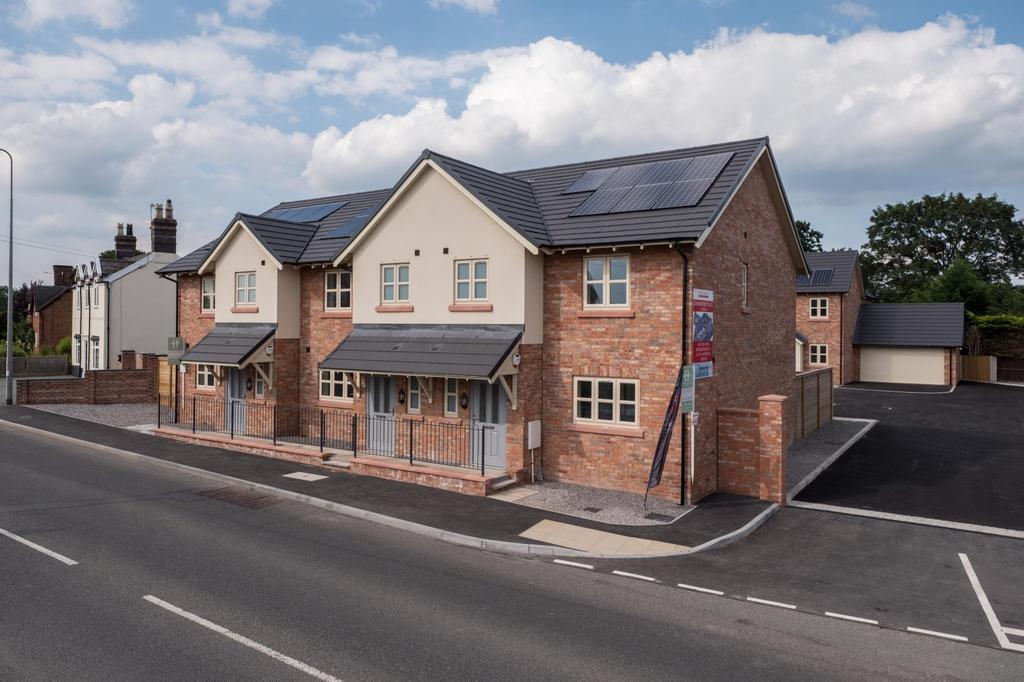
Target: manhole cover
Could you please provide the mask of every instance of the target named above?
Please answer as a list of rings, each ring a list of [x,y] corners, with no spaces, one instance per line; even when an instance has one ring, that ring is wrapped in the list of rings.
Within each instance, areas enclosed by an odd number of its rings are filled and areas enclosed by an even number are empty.
[[[254,510],[266,508],[281,502],[281,500],[269,495],[229,488],[220,488],[199,492],[198,494],[208,498]]]
[[[674,517],[668,515],[650,512],[644,516],[645,519],[666,522],[672,521]]]
[[[584,507],[583,510],[592,513],[596,513],[602,511],[602,508],[594,507]]]

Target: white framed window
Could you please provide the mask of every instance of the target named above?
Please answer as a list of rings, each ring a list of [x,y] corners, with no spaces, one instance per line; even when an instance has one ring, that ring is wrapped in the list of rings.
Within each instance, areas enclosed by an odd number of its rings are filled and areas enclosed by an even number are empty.
[[[488,261],[483,259],[475,260],[461,260],[455,262],[455,300],[465,302],[486,301],[488,297]]]
[[[749,278],[749,267],[747,263],[743,263],[741,270],[741,280],[740,284],[741,304],[742,308],[747,308],[749,304],[748,292]]]
[[[98,285],[93,286],[92,299],[92,307],[99,309],[101,301],[100,291],[101,287]]]
[[[324,306],[325,310],[351,310],[351,272],[342,270],[332,270],[324,273],[324,283],[325,291]]]
[[[239,306],[252,305],[256,303],[256,272],[239,272],[235,274],[235,288],[236,292],[235,299],[235,304]]]
[[[254,383],[254,396],[261,399],[265,397],[266,391],[266,384],[262,377],[256,372]]]
[[[354,387],[348,376],[345,372],[336,370],[320,370],[320,398],[328,400],[352,400],[354,397]]]
[[[214,388],[216,385],[216,377],[213,370],[213,366],[209,365],[196,365],[196,388]]]
[[[82,343],[80,337],[76,337],[75,342],[75,364],[81,367],[82,355]]]
[[[615,379],[576,377],[574,381],[574,421],[588,423],[601,423],[633,426],[638,424],[638,381],[627,379]]]
[[[828,362],[828,346],[825,344],[811,344],[809,350],[809,364],[814,365],[826,365]]]
[[[584,258],[584,307],[593,308],[626,308],[630,305],[629,282],[630,259],[628,255]]]
[[[381,265],[381,303],[404,303],[409,301],[410,287],[409,263],[398,263]]]
[[[445,378],[444,405],[444,414],[449,417],[458,416],[458,381],[454,378]]]
[[[88,309],[92,307],[91,298],[91,292],[92,288],[89,284],[83,288],[85,296],[84,308]]]
[[[92,364],[91,368],[96,369],[100,368],[100,341],[97,337],[92,340]]]
[[[812,319],[828,319],[828,298],[811,298],[809,301],[809,317]]]
[[[421,411],[421,390],[419,377],[409,376],[408,382],[407,411],[412,414],[419,414]]]
[[[216,306],[215,285],[215,276],[202,277],[201,286],[201,312],[213,312]]]

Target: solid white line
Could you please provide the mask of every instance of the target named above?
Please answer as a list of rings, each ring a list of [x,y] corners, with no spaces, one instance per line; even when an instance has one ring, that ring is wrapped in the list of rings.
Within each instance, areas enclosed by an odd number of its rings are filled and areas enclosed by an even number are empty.
[[[969,559],[965,553],[958,553],[966,573],[989,623],[1001,647],[1007,649],[1024,652],[1024,645],[1016,644],[1010,642],[1004,629],[1001,625],[984,591]]]
[[[692,591],[720,596],[725,594],[721,591],[715,590],[707,588],[679,583],[677,586],[684,589]]]
[[[656,579],[652,577],[616,570],[613,570],[612,573],[619,576],[632,578],[650,582],[656,582]]]
[[[573,567],[585,569],[589,570],[593,570],[594,566],[590,565],[566,560],[558,559],[554,559],[552,563]]]
[[[844,620],[868,624],[877,625],[879,624],[877,620],[831,612],[826,611],[824,615],[831,617]]]
[[[689,553],[695,553],[723,544],[727,544],[733,540],[744,536],[755,529],[769,517],[778,511],[781,507],[776,503],[772,503],[760,513],[741,527],[731,532],[708,541],[691,549]]]
[[[789,604],[747,596],[746,600],[751,602],[788,609],[795,610],[797,606]]]
[[[328,682],[340,682],[340,680],[315,668],[247,638],[151,595],[145,595],[143,599],[164,609],[198,624],[292,667],[315,678]]]
[[[969,641],[967,637],[919,628],[911,627],[907,627],[907,631],[919,634],[927,635],[951,640],[965,642]]]
[[[787,501],[790,501],[823,472],[828,467],[872,429],[878,422],[877,420],[845,419],[841,419],[844,421],[860,421],[867,422],[867,424],[810,472],[799,482],[790,489],[787,494]]]
[[[1020,637],[1024,637],[1024,629],[1018,629],[1014,628],[1002,627],[1002,630],[1005,634]]]
[[[26,539],[20,536],[0,528],[0,534],[18,542],[60,561],[65,564],[70,566],[77,565],[78,562]]]
[[[1024,531],[935,519],[931,518],[899,514],[847,507],[793,500],[788,503],[789,507],[809,509],[856,516],[949,529],[1019,539],[1024,539]]]

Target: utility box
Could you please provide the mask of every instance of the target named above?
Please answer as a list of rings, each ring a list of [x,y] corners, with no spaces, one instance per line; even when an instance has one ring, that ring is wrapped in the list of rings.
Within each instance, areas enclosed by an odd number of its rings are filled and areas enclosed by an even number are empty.
[[[527,448],[529,450],[536,449],[541,447],[541,420],[534,420],[529,422],[528,421]]]

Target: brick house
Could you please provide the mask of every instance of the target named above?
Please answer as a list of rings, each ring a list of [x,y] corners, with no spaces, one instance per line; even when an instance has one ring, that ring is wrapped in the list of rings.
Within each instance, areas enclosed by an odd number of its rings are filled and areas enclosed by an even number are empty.
[[[204,395],[245,404],[275,406],[274,435],[297,426],[281,423],[280,411],[292,407],[332,410],[340,425],[355,424],[353,471],[464,490],[478,482],[444,472],[471,462],[486,478],[520,480],[539,473],[550,479],[641,492],[681,362],[703,361],[696,389],[698,420],[688,415],[677,421],[662,483],[653,494],[692,503],[718,490],[751,489],[745,473],[720,466],[721,411],[752,411],[764,395],[775,401],[778,449],[788,444],[782,403],[793,387],[794,281],[808,272],[767,138],[498,174],[427,149],[391,189],[282,203],[259,215],[237,214],[217,239],[159,271],[178,281],[178,325],[186,345],[181,401]],[[713,348],[693,341],[694,299],[713,305]],[[406,462],[445,442],[449,451],[423,455],[436,468]],[[531,423],[540,423],[541,445],[529,449]]]
[[[34,334],[33,351],[39,353],[42,349],[55,347],[62,339],[72,337],[72,322],[74,271],[73,266],[63,265],[53,265],[53,285],[33,285],[30,306],[28,311]]]
[[[840,385],[859,380],[859,358],[853,347],[853,337],[861,306],[866,300],[857,251],[844,249],[824,252],[809,252],[804,255],[812,274],[799,276],[796,281],[796,316],[797,330],[807,340],[801,349],[805,357],[804,369],[815,369],[828,366],[832,368],[834,384]]]

